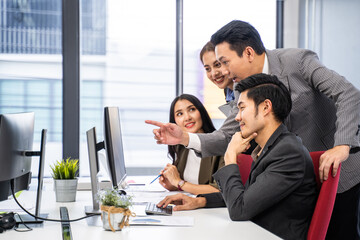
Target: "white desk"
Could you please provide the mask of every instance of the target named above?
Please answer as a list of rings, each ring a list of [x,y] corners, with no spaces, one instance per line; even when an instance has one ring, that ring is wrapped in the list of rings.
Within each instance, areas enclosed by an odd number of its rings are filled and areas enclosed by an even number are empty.
[[[71,223],[72,236],[74,240],[89,240],[94,239],[98,240],[103,239],[110,240],[114,239],[135,240],[180,240],[203,239],[209,240],[212,239],[216,240],[229,239],[240,239],[244,240],[251,239],[281,239],[250,221],[242,222],[235,222],[231,221],[226,208],[217,208],[215,209],[200,209],[191,211],[173,212],[174,216],[194,216],[194,227],[188,227],[149,226],[129,226],[118,232],[105,231],[102,227],[88,226],[86,219],[76,222]],[[78,191],[75,203],[57,203],[55,200],[55,194],[48,185],[43,193],[41,213],[49,213],[49,218],[59,218],[59,206],[65,206],[68,208],[70,219],[78,218],[84,216],[84,205],[91,205],[92,200],[90,191]],[[34,228],[33,231],[23,233],[10,230],[0,234],[0,239],[23,240],[27,239],[36,240],[62,240],[62,235],[61,224],[56,222],[45,222],[42,227]],[[35,191],[23,192],[18,201],[24,201],[24,199],[35,199]]]

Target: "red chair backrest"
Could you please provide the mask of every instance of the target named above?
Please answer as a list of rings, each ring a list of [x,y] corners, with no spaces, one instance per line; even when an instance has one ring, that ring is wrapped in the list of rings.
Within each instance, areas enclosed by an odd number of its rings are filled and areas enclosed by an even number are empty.
[[[251,170],[251,167],[253,160],[251,156],[252,155],[240,154],[239,154],[237,158],[237,164],[239,168],[240,173],[243,184],[245,184],[247,180]]]
[[[325,152],[323,150],[318,152],[311,152],[310,154],[312,158],[317,182],[320,187],[320,191],[310,225],[307,236],[307,240],[320,240],[325,239],[333,208],[337,191],[340,173],[341,165],[340,165],[335,177],[332,176],[332,167],[330,168],[329,173],[328,179],[321,184],[319,177],[319,160],[320,156]]]

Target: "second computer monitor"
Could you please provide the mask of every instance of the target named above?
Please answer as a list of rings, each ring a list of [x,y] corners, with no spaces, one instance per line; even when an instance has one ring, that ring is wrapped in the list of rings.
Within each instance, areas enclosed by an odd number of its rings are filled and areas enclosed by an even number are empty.
[[[119,107],[104,107],[104,136],[105,150],[107,157],[108,166],[112,183],[114,188],[118,187],[123,188],[123,184],[125,180],[126,176],[126,171],[124,157],[122,137],[121,131],[120,120]]]

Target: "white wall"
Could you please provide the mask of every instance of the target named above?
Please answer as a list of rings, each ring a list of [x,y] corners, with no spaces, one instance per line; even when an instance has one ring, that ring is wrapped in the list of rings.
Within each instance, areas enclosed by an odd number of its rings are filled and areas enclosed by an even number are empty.
[[[298,29],[298,47],[311,49],[317,53],[320,59],[326,66],[342,75],[360,89],[360,80],[358,70],[359,67],[360,49],[359,41],[360,37],[360,0],[297,0],[287,0],[285,3],[285,12],[285,17],[288,16],[285,20],[285,36],[289,33],[293,32],[294,27]],[[285,38],[285,46],[290,47],[296,47],[296,41],[292,38]],[[296,21],[291,17],[299,15],[298,25],[289,23]],[[298,6],[293,2],[299,2]],[[292,34],[293,37],[297,35]]]

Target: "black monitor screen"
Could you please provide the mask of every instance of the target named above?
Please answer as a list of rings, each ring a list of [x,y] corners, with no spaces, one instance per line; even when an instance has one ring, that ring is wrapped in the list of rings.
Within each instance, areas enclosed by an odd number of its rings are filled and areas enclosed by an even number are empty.
[[[6,200],[10,194],[11,196],[10,185],[10,180],[14,179],[15,186],[15,191],[28,189],[31,179],[31,157],[25,156],[24,151],[31,151],[33,146],[34,124],[34,113],[30,113],[4,114],[0,115],[0,185],[0,200]]]
[[[123,147],[121,131],[119,111],[118,107],[105,107],[104,112],[104,137],[105,147],[107,158],[110,175],[111,180],[114,188],[116,188],[122,184],[126,177],[126,171],[124,159]]]

